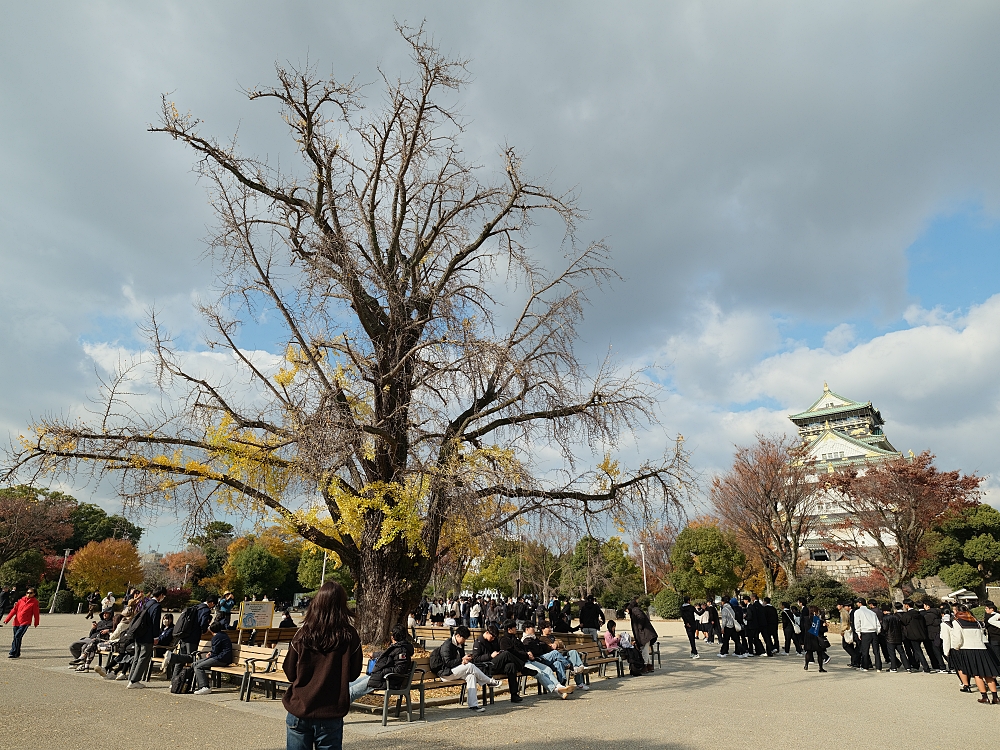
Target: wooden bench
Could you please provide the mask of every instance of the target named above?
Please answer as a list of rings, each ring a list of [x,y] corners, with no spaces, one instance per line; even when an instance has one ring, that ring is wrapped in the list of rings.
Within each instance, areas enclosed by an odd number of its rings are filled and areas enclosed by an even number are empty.
[[[252,631],[244,630],[240,630],[237,636],[234,640],[234,644],[242,644],[245,637],[248,645],[275,646],[281,643],[286,643],[290,642],[298,630],[297,626],[292,628],[266,628],[256,629]]]
[[[426,625],[424,626],[415,626],[410,628],[411,640],[417,645],[425,649],[428,643],[440,643],[451,638],[457,626],[453,626]],[[471,643],[485,632],[485,628],[470,628],[470,636],[468,640]]]
[[[276,670],[279,658],[279,653],[277,647],[263,647],[240,645],[233,644],[233,662],[227,666],[212,666],[210,672],[216,687],[221,687],[222,675],[239,676],[241,680],[239,699],[250,701],[250,687],[253,676],[272,673]]]

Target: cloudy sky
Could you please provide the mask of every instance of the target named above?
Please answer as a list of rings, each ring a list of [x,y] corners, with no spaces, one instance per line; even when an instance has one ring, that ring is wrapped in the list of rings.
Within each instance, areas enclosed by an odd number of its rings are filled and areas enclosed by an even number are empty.
[[[271,111],[246,102],[239,88],[273,80],[273,61],[305,62],[374,83],[378,67],[404,73],[407,51],[393,31],[393,20],[425,22],[445,51],[470,58],[474,80],[463,96],[468,152],[487,166],[498,166],[497,145],[510,142],[527,154],[527,167],[556,185],[576,186],[590,217],[580,235],[608,239],[623,280],[591,301],[580,351],[596,358],[612,345],[620,360],[658,368],[666,430],[685,434],[697,468],[707,476],[726,466],[734,446],[756,433],[790,430],[786,415],[811,405],[827,380],[834,391],[881,408],[890,440],[902,451],[932,449],[944,466],[1000,478],[1000,129],[1000,7],[995,3],[538,3],[155,3],[4,3],[0,39],[0,394],[0,434],[17,434],[34,415],[79,412],[95,392],[95,370],[140,347],[135,325],[154,303],[195,352],[199,326],[190,306],[211,285],[202,240],[211,221],[203,186],[191,175],[191,155],[167,138],[146,132],[164,92],[205,121],[205,131],[222,137],[237,131],[248,149],[271,155],[285,148],[283,125]],[[105,487],[78,487],[77,496],[117,511],[118,501]],[[177,541],[167,521],[148,540],[162,549]],[[661,434],[640,437],[640,452],[663,442]],[[540,232],[537,252],[555,254]]]

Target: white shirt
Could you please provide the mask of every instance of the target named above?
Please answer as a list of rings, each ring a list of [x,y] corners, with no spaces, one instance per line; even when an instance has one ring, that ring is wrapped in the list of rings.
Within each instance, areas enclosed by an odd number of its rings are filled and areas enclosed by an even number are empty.
[[[854,614],[854,620],[855,630],[859,633],[879,633],[881,629],[881,625],[877,617],[874,612],[865,606],[861,606]]]

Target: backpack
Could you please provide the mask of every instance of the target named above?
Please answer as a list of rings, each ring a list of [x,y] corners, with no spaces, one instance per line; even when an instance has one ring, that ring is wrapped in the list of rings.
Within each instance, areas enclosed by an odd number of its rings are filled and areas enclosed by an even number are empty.
[[[179,616],[175,624],[174,629],[175,637],[180,641],[190,642],[198,640],[201,635],[201,629],[198,616],[198,611],[199,605],[193,605],[186,608]]]
[[[429,659],[429,666],[431,671],[436,675],[440,673],[445,667],[444,659],[441,654],[441,647],[439,646],[431,652]]]
[[[191,690],[194,674],[194,669],[191,665],[178,664],[174,670],[170,683],[170,692],[176,694],[182,694],[191,692]]]

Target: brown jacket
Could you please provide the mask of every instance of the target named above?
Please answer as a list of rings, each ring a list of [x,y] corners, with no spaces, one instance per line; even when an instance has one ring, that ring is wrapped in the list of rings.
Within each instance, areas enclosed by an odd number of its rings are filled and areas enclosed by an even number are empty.
[[[362,655],[360,639],[356,631],[351,627],[349,642],[338,650],[324,653],[304,648],[299,637],[301,630],[292,640],[282,668],[290,683],[282,701],[288,712],[297,718],[311,720],[326,720],[345,717],[349,711],[350,697],[349,684],[360,675],[362,668]]]

